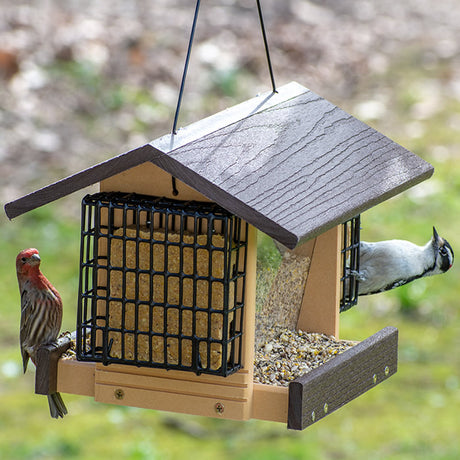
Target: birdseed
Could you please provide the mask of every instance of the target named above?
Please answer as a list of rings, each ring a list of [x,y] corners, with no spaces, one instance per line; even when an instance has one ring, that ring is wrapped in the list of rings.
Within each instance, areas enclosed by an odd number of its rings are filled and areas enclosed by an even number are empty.
[[[290,382],[321,365],[355,345],[357,342],[341,340],[336,340],[333,336],[317,333],[307,333],[299,330],[293,331],[286,328],[279,328],[269,331],[272,338],[256,349],[254,364],[254,382],[272,385],[287,386]]]

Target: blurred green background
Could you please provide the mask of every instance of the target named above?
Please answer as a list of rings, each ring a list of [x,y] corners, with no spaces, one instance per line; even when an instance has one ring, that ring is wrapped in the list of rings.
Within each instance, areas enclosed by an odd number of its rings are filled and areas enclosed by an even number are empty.
[[[65,307],[63,330],[74,330],[79,256],[79,200],[88,189],[11,221],[0,215],[0,271],[2,304],[0,330],[0,459],[116,458],[139,459],[180,459],[198,456],[202,459],[460,459],[460,317],[458,301],[458,263],[444,276],[423,279],[388,293],[360,299],[358,306],[341,315],[341,338],[361,340],[390,324],[400,330],[399,372],[391,379],[302,432],[289,432],[283,424],[255,421],[243,423],[97,404],[91,398],[64,395],[70,414],[60,422],[49,418],[46,397],[33,395],[34,371],[22,375],[18,339],[20,311],[14,261],[21,248],[39,247],[44,272],[62,294]],[[171,128],[193,9],[191,1],[75,2],[40,1],[12,3],[0,0],[0,187],[2,204],[78,170],[164,134]],[[362,238],[369,241],[396,238],[408,239],[422,246],[430,238],[433,224],[456,250],[460,242],[460,171],[458,164],[460,145],[460,8],[456,1],[413,0],[405,2],[323,1],[262,1],[277,84],[297,80],[435,165],[433,178],[362,214]],[[180,121],[182,126],[270,88],[254,1],[203,2]]]

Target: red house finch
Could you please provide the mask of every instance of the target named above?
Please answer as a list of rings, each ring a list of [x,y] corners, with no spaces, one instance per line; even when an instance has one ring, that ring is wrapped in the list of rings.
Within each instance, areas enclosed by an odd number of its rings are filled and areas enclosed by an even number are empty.
[[[31,248],[19,253],[16,259],[16,268],[21,300],[20,342],[24,373],[26,372],[29,356],[35,365],[35,353],[39,346],[53,343],[57,339],[61,325],[62,317],[62,301],[58,292],[41,272],[39,267],[41,260],[37,249]],[[63,417],[68,412],[59,392],[48,395],[50,413],[53,418]]]

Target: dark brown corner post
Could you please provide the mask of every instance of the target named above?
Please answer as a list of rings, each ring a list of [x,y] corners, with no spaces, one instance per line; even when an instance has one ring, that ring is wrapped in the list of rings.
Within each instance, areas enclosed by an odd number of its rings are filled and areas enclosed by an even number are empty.
[[[64,336],[54,343],[42,346],[37,350],[36,357],[36,368],[35,389],[35,393],[45,395],[51,394],[57,392],[57,364],[59,359],[67,350],[71,345],[71,336]]]

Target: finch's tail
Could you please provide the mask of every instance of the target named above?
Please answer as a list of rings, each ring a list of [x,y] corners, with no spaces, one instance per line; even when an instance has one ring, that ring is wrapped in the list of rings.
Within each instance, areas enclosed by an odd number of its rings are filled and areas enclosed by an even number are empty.
[[[56,418],[56,419],[60,417],[63,418],[67,413],[67,409],[64,403],[60,394],[60,393],[57,392],[52,394],[48,395],[48,400],[50,412],[51,417]]]

